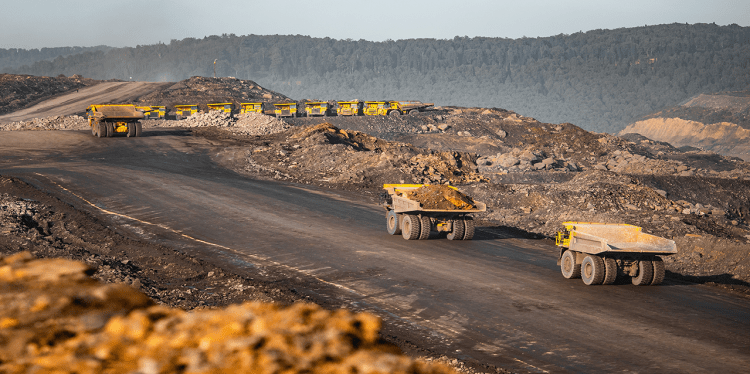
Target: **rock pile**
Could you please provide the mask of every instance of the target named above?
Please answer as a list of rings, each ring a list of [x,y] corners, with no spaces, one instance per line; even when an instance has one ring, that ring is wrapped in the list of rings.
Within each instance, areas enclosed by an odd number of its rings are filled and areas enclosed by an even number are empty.
[[[271,304],[247,303],[220,309],[188,312],[155,305],[148,297],[123,284],[103,284],[88,278],[89,268],[82,263],[59,259],[34,259],[27,251],[8,257],[0,257],[0,372],[7,373],[48,372],[63,373],[212,373],[235,372],[260,373],[453,373],[447,366],[416,361],[399,354],[393,346],[382,344],[379,338],[380,321],[372,315],[341,310],[327,312],[316,305],[301,303],[286,307]]]
[[[211,127],[222,128],[230,131],[235,134],[253,136],[274,134],[288,129],[292,126],[274,117],[257,113],[247,113],[241,114],[236,117],[228,113],[217,111],[211,111],[207,112],[198,112],[191,116],[179,121],[153,121],[152,126],[186,127],[192,128],[199,127]]]
[[[30,121],[6,123],[0,123],[0,131],[42,130],[86,130],[90,129],[87,119],[77,115],[73,115],[71,116],[56,116],[44,118],[36,118]]]
[[[426,185],[416,189],[404,192],[403,196],[408,199],[420,202],[421,208],[428,209],[455,210],[466,210],[475,209],[475,205],[474,200],[457,190],[446,185]]]

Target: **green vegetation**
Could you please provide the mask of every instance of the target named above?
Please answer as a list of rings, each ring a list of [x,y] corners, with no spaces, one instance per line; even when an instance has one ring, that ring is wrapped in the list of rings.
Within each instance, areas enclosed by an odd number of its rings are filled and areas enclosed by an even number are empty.
[[[722,91],[745,90],[750,86],[750,28],[709,24],[672,24],[612,30],[597,30],[553,37],[512,39],[475,37],[456,37],[450,40],[417,39],[377,42],[291,36],[226,35],[175,40],[171,43],[85,52],[16,68],[5,68],[5,72],[52,76],[81,74],[89,78],[160,81],[175,81],[194,76],[212,76],[215,59],[217,75],[253,80],[265,87],[298,99],[413,99],[445,105],[500,107],[547,122],[571,122],[593,131],[614,132],[645,115],[677,104],[697,94]]]

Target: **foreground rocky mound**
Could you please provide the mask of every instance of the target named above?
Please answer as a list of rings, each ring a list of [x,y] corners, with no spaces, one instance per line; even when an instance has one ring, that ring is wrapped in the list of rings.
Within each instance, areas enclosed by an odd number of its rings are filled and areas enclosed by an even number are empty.
[[[73,114],[72,116],[56,116],[44,118],[36,118],[30,121],[24,121],[8,123],[0,123],[0,131],[22,131],[26,130],[33,131],[64,130],[89,130],[90,128],[87,118]]]
[[[259,303],[247,303],[220,309],[188,312],[156,305],[146,296],[125,285],[103,284],[89,278],[90,269],[82,263],[59,259],[34,259],[27,251],[8,257],[0,257],[0,371],[7,373],[47,372],[64,373],[210,373],[237,372],[270,373],[452,373],[447,367],[419,362],[398,354],[392,346],[381,343],[379,337],[380,321],[372,315],[341,310],[330,312],[311,304],[296,304],[289,307]]]

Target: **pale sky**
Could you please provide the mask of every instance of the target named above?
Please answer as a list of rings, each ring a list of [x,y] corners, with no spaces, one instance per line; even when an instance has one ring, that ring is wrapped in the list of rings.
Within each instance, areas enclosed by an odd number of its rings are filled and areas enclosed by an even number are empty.
[[[188,0],[97,0],[0,0],[0,48],[28,48],[107,45],[117,47],[152,44],[189,37],[200,38],[211,35],[231,34],[242,35],[306,35],[314,37],[378,41],[418,38],[450,39],[455,36],[520,38],[525,37],[542,37],[583,31],[675,23],[715,23],[719,25],[737,24],[750,27],[750,0],[527,0],[505,1],[473,0],[377,0],[373,1],[309,0],[225,0],[208,1]]]

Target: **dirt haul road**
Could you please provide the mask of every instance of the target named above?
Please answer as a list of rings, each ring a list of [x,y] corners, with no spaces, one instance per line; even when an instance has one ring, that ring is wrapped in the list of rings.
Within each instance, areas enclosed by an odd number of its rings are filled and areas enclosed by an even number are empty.
[[[169,86],[175,83],[129,82],[104,82],[88,87],[43,101],[28,108],[0,116],[0,123],[9,122],[26,121],[36,118],[44,118],[54,116],[65,116],[84,112],[89,105],[101,103],[118,103],[125,102]]]
[[[668,281],[657,287],[638,287],[627,284],[591,287],[562,278],[555,263],[557,250],[549,241],[521,239],[495,229],[479,228],[474,241],[458,242],[445,240],[405,241],[399,236],[387,236],[383,209],[359,196],[316,190],[296,185],[253,180],[219,167],[210,158],[219,151],[206,138],[197,138],[182,130],[150,130],[141,138],[94,138],[86,131],[7,132],[0,139],[0,174],[17,176],[62,197],[65,201],[103,217],[114,228],[129,235],[165,243],[228,269],[261,269],[272,280],[292,279],[307,286],[295,290],[322,305],[371,311],[384,319],[386,333],[414,347],[521,372],[745,372],[750,362],[750,300],[709,287]]]

